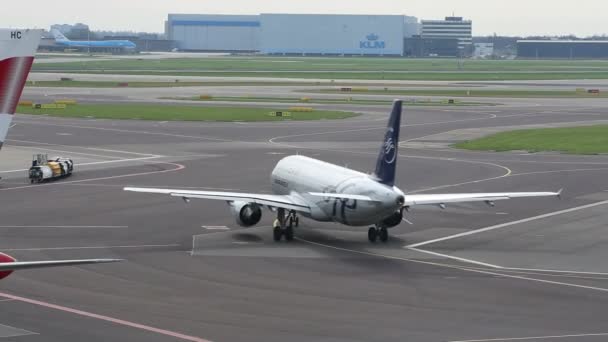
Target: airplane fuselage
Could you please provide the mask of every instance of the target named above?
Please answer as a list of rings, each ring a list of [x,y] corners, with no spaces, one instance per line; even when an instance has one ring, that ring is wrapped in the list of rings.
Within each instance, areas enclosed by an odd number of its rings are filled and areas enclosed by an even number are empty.
[[[288,156],[277,163],[271,175],[272,191],[278,195],[300,196],[311,205],[311,214],[302,214],[314,220],[327,222],[331,221],[353,226],[364,226],[377,224],[400,210],[402,206],[404,195],[402,191],[396,187],[389,187],[378,182],[369,175],[315,159],[303,156]],[[309,193],[333,193],[369,196],[374,201],[365,201],[350,199],[329,198],[310,195]]]
[[[73,41],[56,41],[57,44],[69,47],[86,48],[134,48],[137,46],[133,42],[126,40],[119,40],[97,41]]]

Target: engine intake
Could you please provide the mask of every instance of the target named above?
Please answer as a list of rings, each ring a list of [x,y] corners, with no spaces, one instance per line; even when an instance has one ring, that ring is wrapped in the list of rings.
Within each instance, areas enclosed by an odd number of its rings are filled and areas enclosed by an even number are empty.
[[[382,226],[387,228],[391,228],[396,226],[400,224],[403,218],[403,214],[402,210],[398,210],[393,214],[382,221]]]
[[[260,222],[262,216],[262,212],[261,208],[258,204],[254,203],[239,202],[235,202],[231,204],[231,209],[236,219],[237,224],[243,227],[250,227],[255,225]]]

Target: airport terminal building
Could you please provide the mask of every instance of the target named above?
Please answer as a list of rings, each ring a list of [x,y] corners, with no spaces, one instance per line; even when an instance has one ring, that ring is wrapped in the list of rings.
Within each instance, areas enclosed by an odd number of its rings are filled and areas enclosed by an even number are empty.
[[[169,14],[165,29],[168,39],[175,41],[177,49],[188,51],[249,52],[260,52],[266,54],[289,55],[359,55],[382,56],[404,56],[404,38],[419,34],[419,26],[417,18],[403,15],[352,15],[288,14],[232,15],[207,15]]]

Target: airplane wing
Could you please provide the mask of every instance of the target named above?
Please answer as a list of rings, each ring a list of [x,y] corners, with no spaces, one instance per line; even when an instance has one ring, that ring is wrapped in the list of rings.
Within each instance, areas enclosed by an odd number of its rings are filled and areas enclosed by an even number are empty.
[[[216,200],[229,201],[241,201],[251,203],[256,203],[262,205],[281,208],[303,212],[310,213],[310,206],[302,199],[296,196],[286,195],[257,194],[249,193],[222,192],[212,191],[199,191],[191,190],[169,189],[143,188],[125,187],[124,190],[133,192],[148,193],[164,194],[185,199],[195,198]]]
[[[123,261],[120,259],[83,259],[81,260],[67,260],[45,261],[17,262],[19,261],[12,262],[8,262],[0,263],[0,272],[11,271],[36,268],[54,267],[63,266],[71,266],[87,264],[92,264],[107,263]]]
[[[443,205],[449,203],[482,202],[491,203],[498,200],[506,200],[514,198],[537,197],[560,197],[562,190],[555,192],[516,192],[494,193],[481,193],[459,194],[430,194],[408,195],[405,196],[405,202],[404,206],[427,205]]]

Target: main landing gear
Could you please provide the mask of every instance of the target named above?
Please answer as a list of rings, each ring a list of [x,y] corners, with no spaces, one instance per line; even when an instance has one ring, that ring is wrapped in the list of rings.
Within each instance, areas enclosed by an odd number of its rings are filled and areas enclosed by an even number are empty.
[[[274,220],[273,227],[273,236],[274,240],[278,242],[284,235],[286,241],[292,241],[294,238],[294,228],[297,228],[299,225],[299,218],[296,212],[291,210],[286,216],[285,209],[279,208],[277,211],[277,219]]]
[[[387,242],[389,237],[388,230],[386,227],[370,227],[368,231],[368,238],[370,242],[375,243],[379,237],[381,242]]]

